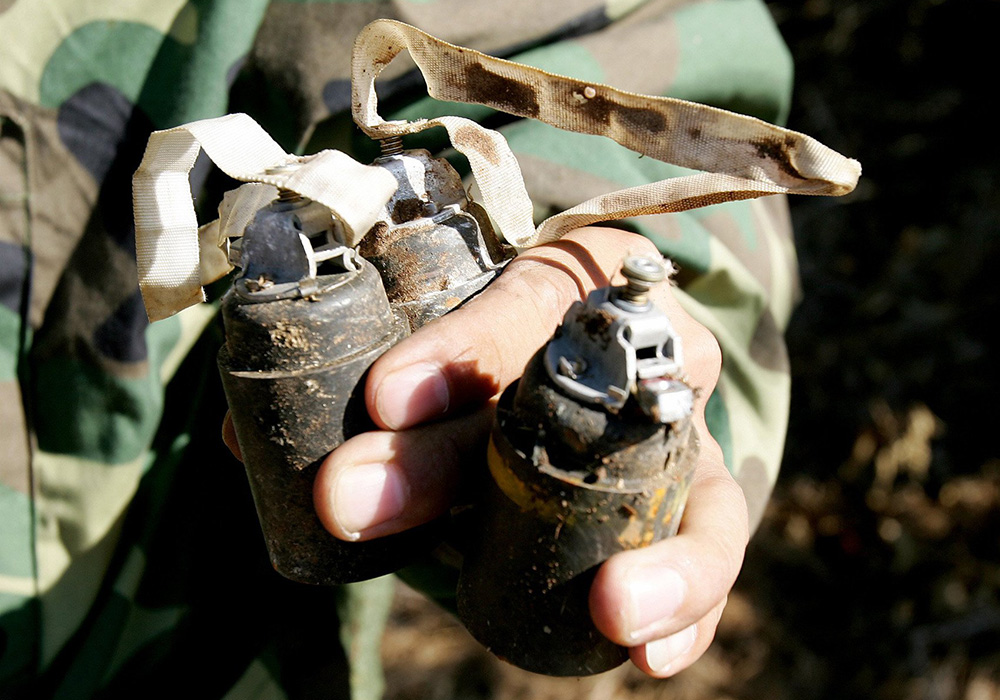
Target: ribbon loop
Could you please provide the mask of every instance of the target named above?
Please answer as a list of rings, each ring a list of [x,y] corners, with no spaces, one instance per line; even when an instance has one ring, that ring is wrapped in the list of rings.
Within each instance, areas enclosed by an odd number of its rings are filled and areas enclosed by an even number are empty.
[[[587,83],[452,45],[396,20],[375,20],[359,33],[352,58],[352,110],[355,121],[371,138],[399,137],[440,125],[447,130],[453,146],[468,158],[485,207],[506,240],[520,249],[556,239],[572,228],[631,216],[680,211],[716,203],[783,193],[839,196],[854,190],[861,166],[810,137],[748,116],[678,99],[634,94],[607,86]],[[201,149],[225,172],[238,180],[291,190],[325,205],[343,223],[348,245],[355,246],[375,222],[398,184],[385,168],[363,165],[337,150],[301,157],[286,154],[248,115],[234,114],[153,133],[133,184],[140,285],[150,320],[161,319],[205,298],[201,286],[232,269],[218,249],[227,237],[235,235],[275,191],[243,186],[220,209],[220,221],[201,228],[200,241],[188,176]],[[448,117],[411,121],[384,121],[379,114],[374,80],[401,51],[408,50],[423,75],[430,95],[441,100],[480,104],[518,116],[534,118],[565,130],[608,137],[639,154],[702,172],[695,175],[665,180],[596,197],[533,226],[532,208],[516,158],[501,134],[462,117]]]

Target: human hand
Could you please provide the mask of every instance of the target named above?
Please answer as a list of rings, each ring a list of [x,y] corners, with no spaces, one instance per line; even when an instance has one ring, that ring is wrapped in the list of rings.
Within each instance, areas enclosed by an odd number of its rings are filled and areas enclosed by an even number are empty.
[[[591,228],[575,231],[559,241],[524,253],[481,295],[392,348],[373,365],[366,387],[367,408],[381,430],[355,436],[333,452],[321,467],[315,483],[314,499],[319,517],[328,530],[343,540],[365,540],[394,533],[424,523],[448,510],[471,463],[482,459],[498,393],[521,374],[527,360],[552,334],[569,305],[594,288],[607,285],[626,253],[657,254],[648,240],[619,230]],[[668,313],[684,345],[689,382],[699,390],[694,421],[701,437],[700,454],[679,535],[646,548],[616,554],[600,568],[590,592],[590,610],[598,629],[613,641],[629,647],[633,663],[649,675],[663,678],[684,669],[699,657],[710,644],[729,591],[740,568],[748,537],[747,511],[742,492],[723,465],[721,452],[705,426],[704,406],[718,379],[722,356],[713,335],[681,309],[667,284],[654,290],[653,300]]]

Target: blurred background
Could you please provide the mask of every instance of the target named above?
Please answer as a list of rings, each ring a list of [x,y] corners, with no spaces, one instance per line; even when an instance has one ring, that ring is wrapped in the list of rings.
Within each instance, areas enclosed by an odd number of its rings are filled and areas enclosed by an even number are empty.
[[[1000,698],[1000,462],[996,324],[1000,319],[1000,171],[991,100],[997,84],[996,32],[1000,26],[1000,2],[991,0],[782,0],[768,3],[796,61],[796,92],[789,125],[864,163],[864,175],[856,193],[844,198],[797,198],[792,202],[804,297],[787,333],[793,372],[792,418],[782,474],[764,522],[755,537],[713,646],[702,660],[673,680],[652,682],[628,666],[591,679],[554,680],[528,674],[499,663],[479,648],[453,619],[404,589],[400,591],[386,645],[388,696],[394,700],[496,699],[608,700],[730,698],[842,698],[991,700]]]

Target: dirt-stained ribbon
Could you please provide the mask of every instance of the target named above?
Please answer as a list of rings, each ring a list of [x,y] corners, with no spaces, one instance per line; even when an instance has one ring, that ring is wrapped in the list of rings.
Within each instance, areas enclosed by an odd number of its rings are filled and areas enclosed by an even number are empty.
[[[842,196],[855,188],[861,165],[807,136],[754,118],[679,99],[640,95],[551,73],[444,42],[413,27],[394,20],[378,20],[368,25],[356,39],[352,68],[353,110],[355,121],[373,138],[408,134],[434,126],[447,127],[457,150],[468,156],[485,204],[507,240],[521,249],[554,239],[580,225],[642,214],[680,211],[708,204],[780,193]],[[608,137],[639,154],[706,173],[658,182],[597,197],[543,222],[536,230],[527,231],[524,221],[532,211],[515,158],[508,148],[496,149],[497,132],[451,117],[411,122],[382,120],[373,84],[380,71],[406,49],[423,75],[430,95],[440,100],[480,104],[518,116],[534,118],[565,130]],[[455,131],[468,130],[457,140]]]

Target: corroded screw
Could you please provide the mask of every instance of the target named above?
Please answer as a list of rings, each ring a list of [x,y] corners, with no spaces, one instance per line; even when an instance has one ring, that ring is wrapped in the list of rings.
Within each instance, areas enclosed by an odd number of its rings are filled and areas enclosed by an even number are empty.
[[[265,171],[265,174],[272,175],[276,175],[294,172],[299,167],[298,163],[292,162],[284,164],[270,167]],[[278,202],[297,202],[303,199],[300,194],[294,191],[286,188],[278,187]]]
[[[651,288],[666,278],[666,269],[661,260],[655,258],[636,255],[626,257],[623,263],[622,272],[627,281],[627,286],[620,289],[619,298],[635,305],[644,305],[648,303],[648,294]]]
[[[404,150],[401,136],[391,136],[389,137],[379,139],[382,157],[389,157],[401,154]]]

